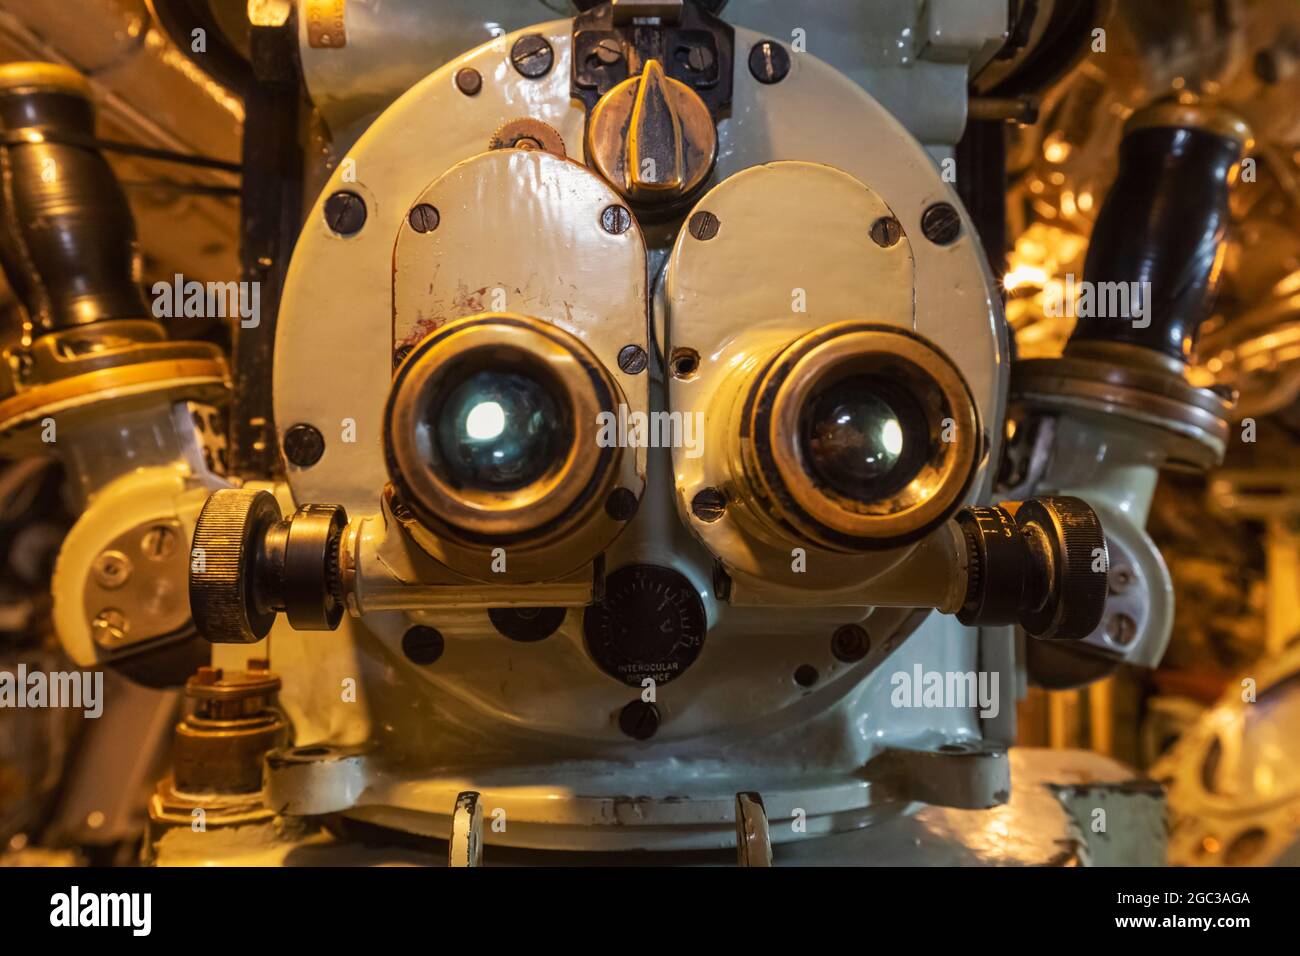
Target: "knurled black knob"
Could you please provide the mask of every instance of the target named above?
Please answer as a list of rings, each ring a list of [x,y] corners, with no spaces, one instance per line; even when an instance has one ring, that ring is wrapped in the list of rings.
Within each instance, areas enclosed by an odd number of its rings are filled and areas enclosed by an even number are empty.
[[[955,518],[966,543],[967,585],[963,603],[956,616],[963,624],[972,626],[1017,624],[1033,637],[1078,641],[1093,632],[1101,621],[1107,593],[1108,556],[1100,519],[1087,503],[1076,497],[1033,498],[1017,505],[964,508]]]
[[[244,489],[221,489],[208,498],[197,521],[192,545],[189,580],[191,611],[198,631],[209,641],[221,643],[253,643],[265,637],[274,621],[275,612],[259,592],[257,558],[267,531],[281,520],[281,511],[273,495],[267,492]]]
[[[1021,531],[1011,514],[1004,508],[993,506],[964,508],[955,518],[965,537],[967,552],[967,588],[963,605],[957,614],[958,620],[967,625],[1005,625],[1018,623],[1027,565],[1027,551]]]
[[[1033,498],[1024,502],[1016,512],[1015,518],[1028,544],[1029,564],[1021,623],[1030,635],[1067,640],[1080,640],[1094,631],[1100,623],[1106,602],[1109,561],[1104,532],[1096,512],[1081,498],[1064,496]]]

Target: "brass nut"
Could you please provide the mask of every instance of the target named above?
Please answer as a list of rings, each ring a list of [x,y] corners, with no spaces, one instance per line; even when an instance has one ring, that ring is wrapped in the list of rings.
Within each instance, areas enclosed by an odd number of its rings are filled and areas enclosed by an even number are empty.
[[[95,579],[101,587],[112,590],[122,587],[131,577],[133,570],[133,565],[130,559],[121,551],[113,550],[107,550],[98,555],[92,567]]]

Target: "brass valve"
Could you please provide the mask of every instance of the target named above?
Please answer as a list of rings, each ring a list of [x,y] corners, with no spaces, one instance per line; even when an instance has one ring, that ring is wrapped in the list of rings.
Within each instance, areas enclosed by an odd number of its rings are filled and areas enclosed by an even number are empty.
[[[717,155],[717,134],[710,111],[699,95],[685,84],[667,76],[658,60],[648,60],[642,73],[620,83],[603,96],[592,111],[587,125],[586,152],[590,165],[635,205],[660,207],[675,204],[693,197],[709,178]]]

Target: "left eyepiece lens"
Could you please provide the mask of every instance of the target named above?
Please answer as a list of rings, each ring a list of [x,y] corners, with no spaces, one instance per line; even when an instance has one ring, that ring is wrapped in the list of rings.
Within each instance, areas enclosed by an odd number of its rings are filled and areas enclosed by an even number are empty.
[[[489,369],[476,372],[450,390],[446,397],[433,408],[429,423],[433,430],[439,463],[449,481],[456,485],[484,490],[513,491],[535,482],[564,456],[572,439],[566,415],[548,385],[525,373]]]

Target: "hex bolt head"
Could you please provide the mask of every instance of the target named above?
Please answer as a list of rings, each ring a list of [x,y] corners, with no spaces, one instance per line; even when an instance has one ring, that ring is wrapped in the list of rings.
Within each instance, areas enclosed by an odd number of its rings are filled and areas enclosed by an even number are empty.
[[[726,509],[726,499],[724,494],[720,489],[709,487],[701,490],[693,497],[691,506],[693,515],[700,520],[709,523],[715,522],[723,517]]]
[[[628,344],[621,349],[618,356],[618,364],[621,371],[628,374],[640,374],[648,367],[648,356],[644,349],[638,345]]]
[[[601,216],[601,225],[605,232],[614,235],[624,234],[630,227],[632,222],[631,212],[624,206],[615,204],[603,208]]]
[[[424,234],[437,229],[440,223],[440,215],[438,210],[433,206],[427,203],[421,203],[412,208],[408,214],[408,222],[411,228],[417,233]]]
[[[949,245],[957,239],[961,231],[961,220],[958,211],[949,203],[942,202],[931,205],[924,211],[921,222],[923,234],[932,242],[939,245]]]
[[[454,78],[455,85],[460,92],[468,96],[475,96],[482,90],[482,75],[475,69],[466,67],[457,71]]]
[[[710,212],[702,210],[692,214],[688,223],[688,232],[696,239],[702,241],[710,240],[718,234],[720,227],[720,221],[716,215]]]
[[[336,234],[346,236],[354,235],[362,229],[367,217],[367,209],[364,201],[358,194],[348,191],[339,191],[332,194],[326,201],[324,208],[324,214],[327,225]]]
[[[95,560],[92,569],[95,579],[100,586],[106,589],[115,589],[123,586],[131,577],[133,570],[132,562],[122,551],[108,550],[99,554]]]
[[[759,82],[770,85],[781,81],[788,75],[791,64],[790,56],[782,44],[772,40],[762,40],[751,48],[748,60],[750,72]]]
[[[554,51],[545,37],[539,34],[528,34],[518,39],[512,47],[510,56],[512,64],[521,75],[531,79],[540,78],[550,71],[554,62]]]
[[[891,247],[898,243],[902,236],[902,227],[897,219],[891,216],[887,216],[877,219],[872,225],[870,231],[871,238],[879,246],[886,248]]]
[[[288,429],[284,436],[283,445],[284,454],[290,464],[303,468],[310,467],[318,462],[323,454],[325,444],[321,432],[313,426],[299,422]]]
[[[657,706],[653,703],[637,699],[624,706],[620,713],[618,722],[621,731],[627,736],[637,740],[647,740],[655,735],[661,724],[661,716]]]
[[[832,636],[831,646],[832,652],[836,659],[844,663],[852,663],[862,659],[869,652],[870,646],[869,636],[866,630],[861,625],[849,624],[838,627]]]
[[[421,666],[435,663],[443,654],[445,647],[444,638],[438,630],[432,627],[417,625],[408,629],[403,636],[401,643],[403,653],[411,662]]]
[[[605,505],[606,512],[610,518],[616,521],[625,522],[631,520],[635,516],[639,503],[635,494],[629,489],[620,487],[613,490],[606,500]]]

